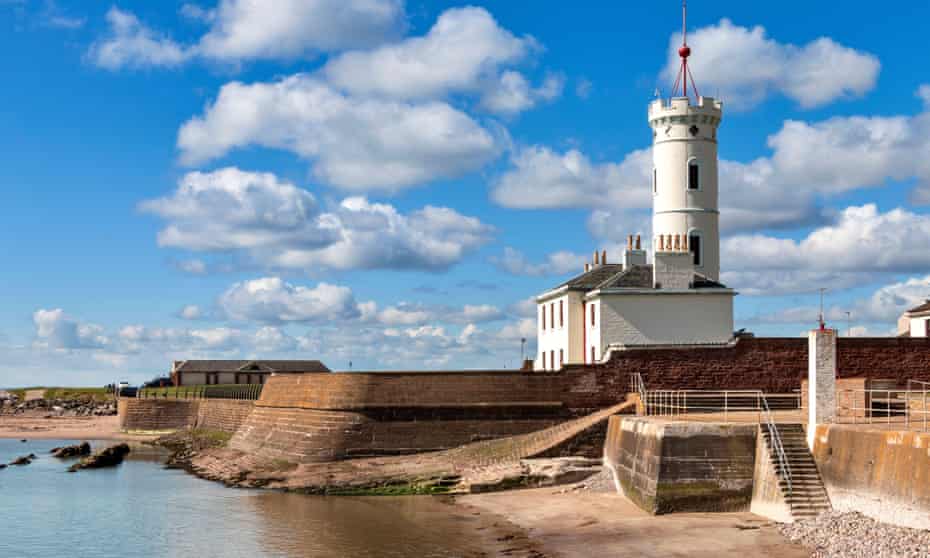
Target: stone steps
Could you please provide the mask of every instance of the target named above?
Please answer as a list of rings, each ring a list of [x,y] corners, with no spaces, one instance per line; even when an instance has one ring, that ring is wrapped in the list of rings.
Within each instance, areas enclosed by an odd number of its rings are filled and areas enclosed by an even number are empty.
[[[774,447],[772,437],[765,426],[760,430],[769,451],[770,461],[778,478],[778,486],[793,518],[797,519],[815,517],[821,513],[832,509],[828,494],[824,486],[815,461],[806,443],[806,435],[801,425],[775,425],[780,438],[787,466],[783,466],[779,460]],[[790,472],[790,493],[787,474]]]

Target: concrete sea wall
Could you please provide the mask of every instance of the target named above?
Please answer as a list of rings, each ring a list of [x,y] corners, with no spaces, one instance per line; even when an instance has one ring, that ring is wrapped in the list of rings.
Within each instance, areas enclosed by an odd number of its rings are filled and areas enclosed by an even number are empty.
[[[872,428],[862,426],[837,424],[817,426],[813,454],[835,509],[858,511],[888,522],[924,529],[930,528],[930,433]]]
[[[745,424],[721,424],[667,421],[659,419],[614,416],[610,418],[604,460],[625,495],[646,511],[656,514],[687,511],[748,511],[752,496],[756,449],[757,426]]]

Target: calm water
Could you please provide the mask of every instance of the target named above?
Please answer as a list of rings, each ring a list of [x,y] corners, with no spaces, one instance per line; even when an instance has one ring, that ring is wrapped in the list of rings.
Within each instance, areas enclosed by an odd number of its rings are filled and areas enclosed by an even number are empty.
[[[135,451],[127,462],[117,468],[66,474],[68,463],[48,456],[48,449],[68,442],[0,440],[0,462],[7,463],[18,456],[34,453],[39,457],[31,465],[0,470],[0,556],[37,557],[69,555],[85,557],[148,557],[152,556],[237,557],[349,556],[354,557],[430,557],[475,556],[479,551],[468,534],[468,523],[475,520],[430,497],[389,498],[331,498],[231,489],[162,466],[163,455],[142,448]]]

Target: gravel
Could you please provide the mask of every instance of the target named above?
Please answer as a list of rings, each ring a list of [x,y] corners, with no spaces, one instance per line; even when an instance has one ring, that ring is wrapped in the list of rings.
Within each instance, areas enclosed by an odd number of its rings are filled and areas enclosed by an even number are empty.
[[[779,530],[784,536],[813,550],[812,558],[930,558],[930,530],[911,529],[879,522],[858,512],[827,512],[814,519],[809,519],[789,524],[779,524]]]

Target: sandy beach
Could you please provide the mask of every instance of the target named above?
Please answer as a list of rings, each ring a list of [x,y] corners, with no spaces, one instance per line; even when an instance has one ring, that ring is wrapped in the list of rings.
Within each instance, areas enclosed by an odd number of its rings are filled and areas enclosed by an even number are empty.
[[[803,547],[789,542],[776,529],[772,522],[750,513],[693,513],[650,516],[619,494],[558,487],[462,496],[455,502],[474,513],[490,516],[487,520],[500,526],[510,525],[515,535],[521,532],[526,533],[513,543],[526,555],[572,558],[598,556],[649,558],[685,557],[694,558],[733,558],[756,557],[807,558],[811,552]]]
[[[127,434],[119,431],[119,418],[115,416],[61,417],[46,417],[46,413],[24,413],[15,415],[0,415],[0,438],[13,439],[52,439],[75,440],[115,440],[138,441],[155,439],[158,435],[138,434]]]

